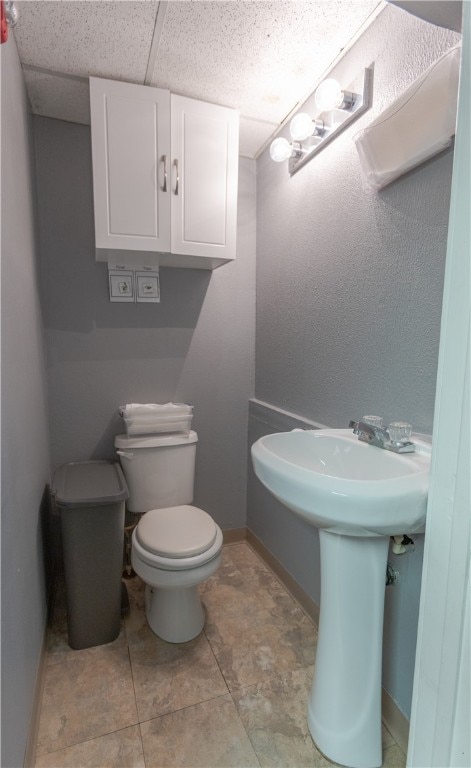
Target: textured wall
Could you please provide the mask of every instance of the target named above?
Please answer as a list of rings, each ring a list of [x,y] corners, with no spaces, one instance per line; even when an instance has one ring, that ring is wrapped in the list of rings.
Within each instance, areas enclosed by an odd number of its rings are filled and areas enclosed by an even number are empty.
[[[320,567],[318,530],[290,511],[271,495],[258,479],[253,470],[252,463],[249,459],[247,494],[247,522],[250,529],[264,544],[294,578],[304,591],[319,605],[320,599]],[[250,405],[248,440],[249,447],[258,439],[268,434],[296,429],[313,429],[313,425],[287,415],[281,418],[279,413],[252,401]]]
[[[352,77],[364,67],[374,63],[374,88],[373,107],[291,179],[284,164],[274,164],[266,151],[258,162],[257,195],[257,291],[256,398],[332,426],[345,426],[351,417],[377,412],[388,420],[403,418],[412,422],[416,431],[430,433],[432,424],[452,158],[452,151],[447,151],[377,194],[363,188],[359,162],[352,136],[374,119],[445,50],[457,41],[458,35],[427,24],[394,7],[387,7],[337,67]]]
[[[1,619],[2,754],[1,765],[16,768],[23,765],[46,622],[46,604],[41,529],[41,502],[49,474],[49,454],[41,319],[36,278],[33,185],[31,178],[30,129],[28,109],[14,38],[10,34],[10,40],[1,46],[1,97],[2,131],[1,141],[2,189],[1,253],[2,267],[2,422]]]
[[[353,136],[372,121],[442,53],[458,41],[458,35],[425,23],[389,5],[337,66],[337,75],[349,82],[362,67],[374,65],[373,107],[291,179],[284,164],[274,164],[265,151],[257,165],[257,287],[256,398],[329,427],[344,427],[351,418],[375,412],[389,420],[404,418],[411,421],[417,431],[431,433],[432,425],[452,160],[452,150],[446,151],[377,194],[364,187]],[[400,572],[400,585],[387,591],[385,624],[383,684],[407,717],[410,713],[422,556],[422,537],[418,537],[416,552],[401,559],[391,556]],[[317,532],[308,533],[251,478],[248,496],[248,524],[315,600],[320,596]],[[280,427],[250,418],[249,440]],[[310,544],[312,560],[305,555]]]
[[[157,305],[109,303],[106,265],[95,262],[90,132],[88,127],[42,118],[34,118],[38,187],[42,297],[46,338],[52,461],[53,468],[67,461],[114,456],[113,437],[124,429],[116,409],[127,402],[187,401],[195,406],[194,426],[199,436],[196,478],[195,503],[207,510],[224,528],[245,525],[245,500],[247,401],[253,392],[255,286],[255,163],[244,159],[240,165],[237,260],[211,273],[203,270],[161,269],[161,303]]]

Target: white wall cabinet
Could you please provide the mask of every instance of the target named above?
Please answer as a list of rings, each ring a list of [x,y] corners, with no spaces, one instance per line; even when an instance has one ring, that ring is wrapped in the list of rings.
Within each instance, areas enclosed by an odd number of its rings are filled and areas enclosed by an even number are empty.
[[[165,90],[90,77],[91,121],[95,223],[97,260],[128,259],[151,255],[155,263],[166,266],[212,269],[235,258],[237,213],[238,149],[238,113],[230,109],[171,94]]]

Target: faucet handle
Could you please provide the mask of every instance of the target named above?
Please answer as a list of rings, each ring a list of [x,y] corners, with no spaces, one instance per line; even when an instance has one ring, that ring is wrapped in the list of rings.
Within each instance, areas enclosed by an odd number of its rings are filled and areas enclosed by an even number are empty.
[[[373,427],[377,427],[381,428],[383,423],[383,421],[382,417],[377,416],[373,415],[367,415],[362,417],[361,421],[364,423],[369,425]]]
[[[388,430],[391,442],[399,444],[402,443],[406,443],[410,441],[412,430],[412,426],[410,423],[402,421],[396,421],[398,422],[393,422],[389,425]]]

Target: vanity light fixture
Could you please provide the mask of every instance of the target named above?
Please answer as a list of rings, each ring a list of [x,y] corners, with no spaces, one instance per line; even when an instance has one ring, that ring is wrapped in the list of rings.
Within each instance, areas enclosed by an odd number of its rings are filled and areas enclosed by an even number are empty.
[[[291,176],[313,158],[312,157],[344,130],[349,124],[355,120],[369,108],[372,78],[372,69],[365,69],[344,90],[338,81],[333,78],[327,78],[321,82],[314,93],[304,103],[303,110],[296,113],[291,120],[289,128],[292,142],[281,136],[274,139],[270,146],[270,157],[277,162],[288,160],[288,169]]]

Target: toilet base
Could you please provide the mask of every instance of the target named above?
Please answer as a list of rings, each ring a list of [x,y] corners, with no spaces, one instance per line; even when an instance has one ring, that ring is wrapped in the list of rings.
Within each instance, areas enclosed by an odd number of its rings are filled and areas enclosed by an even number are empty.
[[[205,612],[200,599],[197,585],[185,588],[169,589],[154,587],[146,585],[145,594],[146,617],[149,625],[153,632],[165,641],[172,643],[183,643],[191,640],[202,632],[205,621]]]
[[[216,555],[209,560],[192,568],[180,570],[166,570],[150,564],[148,560],[151,556],[142,552],[137,546],[133,546],[131,558],[133,568],[146,585],[145,598],[146,618],[152,631],[167,642],[176,643],[183,643],[191,640],[202,631],[205,620],[205,612],[199,596],[199,585],[215,573],[220,564],[222,545],[222,533],[220,533],[216,547]]]

